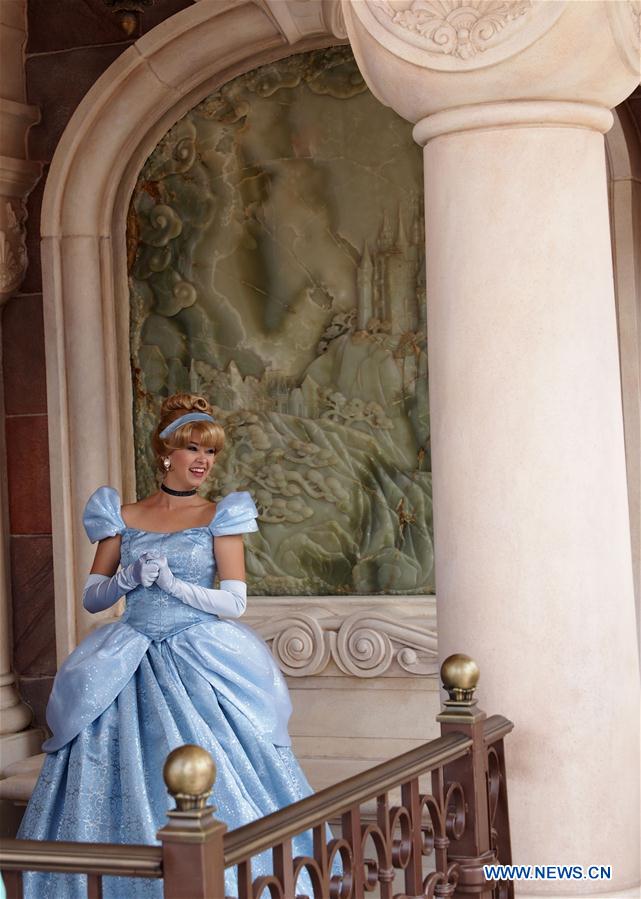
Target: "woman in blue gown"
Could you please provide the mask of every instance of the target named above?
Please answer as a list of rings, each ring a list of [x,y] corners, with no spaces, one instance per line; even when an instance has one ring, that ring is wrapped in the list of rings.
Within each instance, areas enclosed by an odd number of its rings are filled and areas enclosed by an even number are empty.
[[[169,751],[186,743],[198,744],[213,755],[217,771],[213,797],[217,816],[233,829],[309,795],[310,788],[290,748],[287,724],[291,707],[284,679],[264,642],[236,619],[244,610],[246,593],[242,534],[257,530],[255,505],[248,493],[231,493],[214,506],[195,492],[204,482],[225,439],[221,428],[214,422],[209,404],[201,397],[177,394],[164,402],[152,442],[163,478],[160,491],[140,502],[122,507],[116,490],[102,486],[89,498],[83,520],[90,541],[98,543],[95,561],[82,598],[90,612],[107,608],[124,594],[127,608],[119,621],[97,628],[71,653],[58,672],[46,712],[52,735],[42,748],[48,753],[17,837],[25,839],[153,844],[171,805],[160,773]],[[25,899],[69,899],[86,895],[85,877],[29,873],[25,877]],[[161,882],[107,877],[103,879],[105,899],[163,896]],[[255,859],[253,876],[271,872],[268,854]],[[294,841],[294,855],[312,854],[308,835]],[[226,871],[226,893],[237,895],[234,871]],[[217,573],[221,588],[212,589]]]

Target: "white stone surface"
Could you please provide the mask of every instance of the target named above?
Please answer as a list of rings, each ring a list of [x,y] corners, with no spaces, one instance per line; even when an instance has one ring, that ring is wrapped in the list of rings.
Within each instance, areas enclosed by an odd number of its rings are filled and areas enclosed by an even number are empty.
[[[632,553],[638,638],[641,647],[641,148],[636,127],[628,111],[624,107],[615,118],[614,126],[605,139],[610,181],[610,213],[620,359],[620,364]]]
[[[638,693],[635,631],[616,332],[602,136],[586,129],[554,127],[477,131],[439,137],[426,147],[428,320],[439,626],[439,653],[444,657],[463,645],[481,666],[483,703],[515,721],[515,730],[507,742],[513,857],[518,862],[555,863],[560,857],[584,865],[607,855],[619,883],[630,885],[638,871]],[[606,807],[617,808],[617,827],[594,827]],[[604,779],[604,766],[618,774]]]
[[[440,657],[463,647],[480,663],[483,707],[508,715],[517,725],[507,744],[513,860],[555,864],[562,858],[585,864],[607,857],[615,872],[612,887],[626,889],[639,881],[639,773],[638,674],[616,323],[602,131],[609,127],[607,110],[626,97],[640,80],[631,49],[638,48],[638,17],[635,4],[567,3],[556,23],[516,54],[493,59],[494,66],[473,69],[466,63],[435,67],[427,50],[420,58],[414,37],[399,51],[399,29],[389,38],[368,20],[379,0],[355,0],[343,4],[349,37],[366,80],[378,97],[416,124],[415,135],[425,147],[427,279],[436,562]],[[426,17],[428,4],[395,5]],[[564,882],[553,889],[570,896],[576,888]],[[457,3],[443,2],[438,8],[454,13]],[[597,893],[603,884],[588,883],[585,893]],[[521,883],[524,896],[535,886]]]

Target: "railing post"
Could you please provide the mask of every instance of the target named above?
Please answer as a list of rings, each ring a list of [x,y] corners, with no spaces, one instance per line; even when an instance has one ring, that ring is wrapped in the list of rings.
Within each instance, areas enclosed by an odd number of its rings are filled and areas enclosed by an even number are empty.
[[[164,765],[163,776],[169,792],[176,800],[176,808],[168,812],[169,822],[158,832],[157,837],[162,842],[164,891],[165,899],[223,899],[225,894],[224,879],[224,854],[223,839],[227,826],[213,817],[215,807],[206,805],[206,800],[211,794],[216,772],[215,765],[209,753],[196,745],[185,745],[170,753]]]
[[[465,795],[465,829],[460,837],[455,836],[448,848],[448,862],[459,864],[459,877],[454,897],[475,895],[481,899],[491,899],[496,881],[486,881],[483,872],[483,865],[497,863],[492,844],[487,778],[488,766],[484,735],[485,712],[478,708],[473,694],[479,677],[479,669],[472,658],[456,653],[445,660],[441,668],[441,678],[444,688],[450,695],[437,719],[441,724],[441,734],[458,732],[470,737],[474,741],[469,755],[444,767],[444,774],[448,783],[459,782]]]

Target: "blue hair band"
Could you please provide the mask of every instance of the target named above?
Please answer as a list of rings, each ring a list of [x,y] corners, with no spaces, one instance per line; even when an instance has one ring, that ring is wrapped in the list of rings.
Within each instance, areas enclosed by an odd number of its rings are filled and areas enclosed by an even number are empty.
[[[190,412],[181,416],[172,422],[159,433],[159,437],[164,440],[173,433],[180,427],[185,424],[193,422],[205,422],[216,423],[212,416],[206,413],[198,412]]]

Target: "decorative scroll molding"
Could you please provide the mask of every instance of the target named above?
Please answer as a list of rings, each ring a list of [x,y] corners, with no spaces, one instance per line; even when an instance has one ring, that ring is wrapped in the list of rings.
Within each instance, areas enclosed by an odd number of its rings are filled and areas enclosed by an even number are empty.
[[[26,270],[27,261],[26,244],[26,230],[24,224],[26,217],[26,209],[24,204],[20,199],[4,200],[0,209],[0,298],[8,298],[19,286]]]
[[[40,177],[41,167],[39,163],[22,159],[28,130],[41,117],[37,107],[0,97],[0,304],[6,301],[19,287],[25,274],[27,263],[25,222],[26,218],[25,199]]]
[[[390,601],[390,597],[369,597],[366,602],[323,596],[321,605],[312,605],[314,599],[286,598],[271,601],[265,598],[251,602],[246,620],[268,643],[282,671],[293,678],[338,673],[360,678],[371,678],[383,676],[436,676],[438,670],[434,596],[428,596],[419,601],[401,599]]]
[[[474,0],[462,5],[456,0],[414,0],[409,8],[399,9],[388,0],[384,0],[379,6],[391,17],[393,23],[421,37],[427,50],[434,53],[452,55],[461,59],[469,59],[495,45],[501,32],[508,26],[527,12],[532,6],[531,0],[495,0],[491,3],[484,0]]]
[[[366,0],[351,7],[374,37],[396,55],[427,68],[446,70],[460,70],[475,69],[500,62],[528,47],[544,34],[558,19],[565,6],[565,2],[552,0],[440,0]]]

